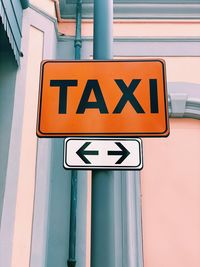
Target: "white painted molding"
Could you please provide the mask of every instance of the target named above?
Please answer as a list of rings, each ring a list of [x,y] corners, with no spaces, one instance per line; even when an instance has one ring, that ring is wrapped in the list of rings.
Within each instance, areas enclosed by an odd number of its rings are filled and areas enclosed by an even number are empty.
[[[117,19],[200,19],[200,4],[198,3],[157,3],[131,3],[128,1],[118,3],[114,3],[114,18]],[[75,18],[76,11],[76,7],[75,3],[63,3],[63,0],[60,4],[61,10],[61,17],[64,19]],[[93,18],[93,3],[83,3],[82,8],[82,14],[83,18]]]
[[[169,113],[170,117],[183,118],[189,118],[200,119],[200,96],[197,98],[193,97],[188,94],[178,93],[174,94],[174,93],[169,95]]]

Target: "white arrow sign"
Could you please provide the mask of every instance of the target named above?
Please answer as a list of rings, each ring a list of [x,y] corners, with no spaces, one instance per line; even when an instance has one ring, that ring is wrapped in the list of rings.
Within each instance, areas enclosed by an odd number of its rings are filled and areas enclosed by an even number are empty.
[[[71,169],[135,169],[140,169],[143,167],[142,148],[142,142],[140,139],[132,138],[128,139],[122,138],[118,139],[118,138],[112,139],[114,138],[66,138],[64,148],[64,167]]]

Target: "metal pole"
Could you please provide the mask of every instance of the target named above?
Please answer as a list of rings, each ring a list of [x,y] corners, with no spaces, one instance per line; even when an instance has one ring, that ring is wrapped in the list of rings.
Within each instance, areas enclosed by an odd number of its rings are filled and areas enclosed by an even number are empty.
[[[94,0],[94,48],[93,46],[94,59],[102,59],[100,60],[112,59],[113,55],[112,49],[113,45],[113,0]]]
[[[77,170],[72,170],[71,185],[71,193],[70,214],[70,221],[69,242],[69,257],[67,262],[68,266],[69,267],[75,267],[76,263],[76,223],[77,203],[77,177],[78,173]],[[75,58],[76,60],[80,60],[81,56],[81,48],[82,44],[81,35],[81,27],[82,7],[82,0],[77,0],[76,11],[76,34],[74,42],[75,52]]]
[[[92,219],[91,262],[92,267],[114,267],[114,226],[114,209],[113,211],[114,203],[113,197],[114,189],[114,179],[112,171],[93,171],[92,180]],[[112,59],[112,53],[113,39],[112,35],[113,15],[113,0],[94,0],[94,59],[103,60]]]

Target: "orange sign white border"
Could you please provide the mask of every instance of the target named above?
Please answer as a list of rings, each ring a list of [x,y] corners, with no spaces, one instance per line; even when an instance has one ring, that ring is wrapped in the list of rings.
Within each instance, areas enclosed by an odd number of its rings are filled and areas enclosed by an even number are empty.
[[[91,137],[91,136],[98,137],[161,137],[165,137],[169,135],[169,130],[168,107],[168,101],[166,85],[165,62],[161,59],[150,59],[144,60],[123,60],[101,61],[97,60],[93,61],[43,61],[41,65],[41,72],[40,89],[38,105],[37,135],[40,137],[68,137],[72,136],[76,137],[80,136]],[[93,69],[100,64],[103,66],[110,64],[114,66],[119,65],[125,66],[127,62],[129,64],[131,63],[136,64],[140,63],[142,69],[142,63],[149,64],[159,64],[162,74],[161,80],[162,86],[162,105],[164,126],[162,131],[150,131],[152,132],[144,131],[134,131],[130,132],[121,130],[117,132],[118,131],[90,131],[92,132],[83,130],[84,126],[82,123],[82,128],[79,127],[79,130],[77,131],[70,130],[70,126],[68,126],[69,131],[59,131],[58,129],[47,131],[49,130],[43,130],[41,126],[41,121],[45,119],[42,118],[43,110],[43,105],[45,93],[44,94],[44,80],[50,81],[49,77],[46,80],[45,67],[51,64],[57,68],[59,64],[63,65],[67,64],[71,66],[74,65],[74,70],[76,70],[75,66],[79,66],[79,71],[81,74],[81,65],[84,67],[85,64]],[[126,124],[134,124],[134,120],[130,121],[128,117]],[[50,72],[54,75],[53,67],[51,67]],[[124,116],[122,126],[127,117]],[[148,67],[147,71],[150,71],[151,67]],[[120,118],[117,124],[121,123]],[[156,124],[155,119],[152,125]],[[63,79],[60,75],[58,79]],[[92,128],[94,124],[90,123]],[[102,73],[106,70],[102,69]],[[98,117],[96,122],[98,125]],[[104,74],[102,74],[101,79],[102,79]],[[46,108],[46,115],[48,112]],[[52,121],[49,118],[48,121]],[[104,125],[101,127],[104,129]],[[56,124],[57,119],[54,123]],[[46,91],[50,89],[45,89]],[[89,124],[87,120],[87,125]],[[77,125],[80,123],[76,123]],[[84,122],[84,115],[83,120]]]

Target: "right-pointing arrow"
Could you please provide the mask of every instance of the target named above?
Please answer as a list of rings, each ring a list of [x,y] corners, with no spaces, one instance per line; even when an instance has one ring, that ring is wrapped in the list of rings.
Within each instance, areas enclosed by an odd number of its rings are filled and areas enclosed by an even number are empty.
[[[122,155],[115,164],[121,164],[127,157],[130,153],[120,142],[115,142],[115,144],[122,150],[118,151],[108,151],[108,155]]]
[[[87,155],[98,155],[99,153],[98,151],[86,150],[88,151],[84,150],[92,143],[90,142],[86,142],[76,151],[78,152],[76,152],[79,157],[87,164],[91,164],[91,162],[84,156]]]

